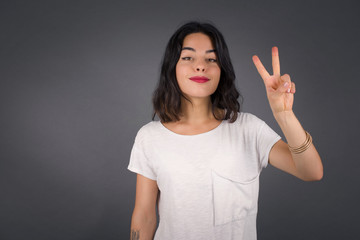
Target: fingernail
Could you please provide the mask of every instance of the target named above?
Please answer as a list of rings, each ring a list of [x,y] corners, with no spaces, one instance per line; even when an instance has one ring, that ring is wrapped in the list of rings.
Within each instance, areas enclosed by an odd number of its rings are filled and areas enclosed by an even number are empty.
[[[289,83],[287,82],[285,82],[283,86],[285,87],[289,86]]]
[[[290,93],[290,89],[287,89],[287,93]]]

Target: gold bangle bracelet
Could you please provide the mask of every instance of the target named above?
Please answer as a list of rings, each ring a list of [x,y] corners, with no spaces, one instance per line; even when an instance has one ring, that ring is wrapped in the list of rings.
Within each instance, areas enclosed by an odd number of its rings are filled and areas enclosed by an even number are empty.
[[[305,151],[311,146],[312,142],[312,138],[310,134],[306,131],[305,132],[306,136],[306,140],[305,141],[301,146],[297,147],[292,147],[288,145],[289,149],[292,153],[299,154]]]

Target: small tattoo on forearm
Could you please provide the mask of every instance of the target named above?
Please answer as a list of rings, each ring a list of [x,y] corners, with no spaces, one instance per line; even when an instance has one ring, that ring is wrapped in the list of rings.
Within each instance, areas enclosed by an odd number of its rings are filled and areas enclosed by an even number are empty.
[[[139,240],[140,234],[140,230],[131,230],[131,236],[130,240]]]

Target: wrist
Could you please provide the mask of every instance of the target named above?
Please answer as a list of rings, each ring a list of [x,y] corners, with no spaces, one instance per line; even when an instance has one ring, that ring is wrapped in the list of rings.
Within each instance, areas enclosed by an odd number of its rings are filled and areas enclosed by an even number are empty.
[[[291,122],[296,119],[294,112],[291,110],[289,111],[285,111],[274,113],[273,114],[275,119],[280,126],[285,126],[289,124]]]

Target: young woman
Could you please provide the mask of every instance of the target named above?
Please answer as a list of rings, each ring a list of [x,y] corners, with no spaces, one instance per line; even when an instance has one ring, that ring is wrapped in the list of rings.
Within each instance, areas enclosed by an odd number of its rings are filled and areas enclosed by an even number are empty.
[[[129,170],[137,173],[136,198],[131,224],[131,239],[190,240],[205,240],[256,239],[256,221],[260,172],[268,163],[305,181],[313,181],[320,180],[324,174],[321,160],[313,144],[310,134],[303,129],[292,110],[295,89],[295,85],[287,74],[281,76],[278,49],[273,46],[272,53],[273,76],[268,73],[256,55],[252,59],[265,84],[267,96],[274,116],[286,138],[287,144],[266,123],[250,113],[240,112],[240,106],[237,100],[240,96],[234,85],[235,77],[227,46],[221,33],[213,25],[195,22],[191,22],[182,26],[176,31],[168,42],[162,64],[160,80],[153,96],[154,115],[152,121],[141,128],[137,133],[130,157]],[[156,205],[158,207],[159,223],[157,230]],[[153,121],[157,114],[161,121]]]

